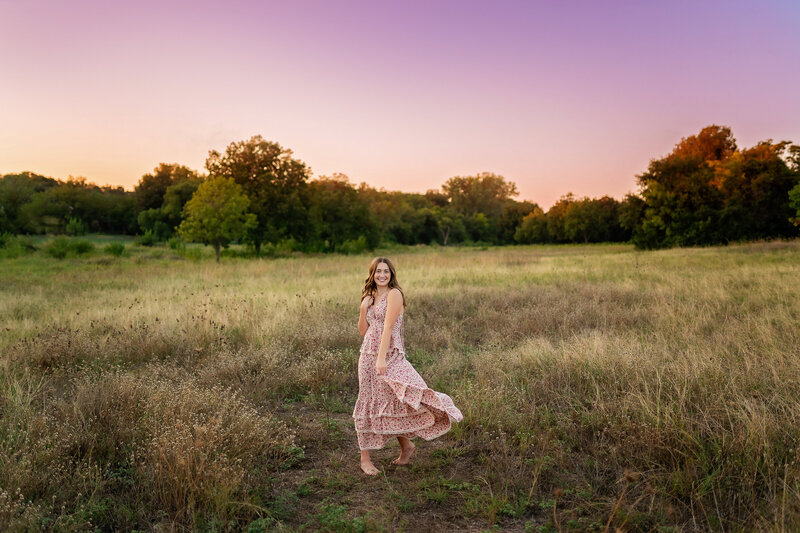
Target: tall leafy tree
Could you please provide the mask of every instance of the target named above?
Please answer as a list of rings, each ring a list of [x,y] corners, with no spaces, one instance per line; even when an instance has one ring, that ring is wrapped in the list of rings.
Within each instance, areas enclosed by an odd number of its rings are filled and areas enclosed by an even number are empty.
[[[185,166],[175,163],[171,164],[161,163],[150,173],[143,175],[135,187],[134,190],[139,210],[154,209],[161,208],[164,202],[164,197],[168,188],[173,185],[188,180],[198,180],[200,177],[197,172]]]
[[[132,233],[135,229],[135,202],[132,194],[126,191],[121,187],[99,186],[93,183],[87,182],[85,178],[70,178],[65,182],[60,180],[54,185],[31,196],[30,201],[21,207],[18,213],[20,222],[24,231],[32,233],[53,232],[63,232],[71,219],[74,225],[80,225],[93,232],[122,233]]]
[[[573,193],[570,192],[563,196],[548,210],[546,218],[546,232],[549,242],[558,243],[565,243],[571,240],[567,233],[565,226],[566,218],[568,212],[577,201]]]
[[[293,152],[277,143],[265,140],[258,135],[246,140],[229,144],[224,153],[210,151],[205,166],[211,175],[229,177],[242,186],[251,202],[250,210],[257,216],[257,224],[249,230],[248,236],[258,253],[263,242],[276,242],[289,236],[305,241],[309,234],[307,184],[311,170],[301,161],[292,157]]]
[[[346,176],[342,174],[335,174],[329,177],[323,176],[308,183],[310,200],[309,217],[313,224],[314,239],[325,251],[336,251],[347,241],[354,241],[362,236],[366,239],[367,245],[370,249],[378,245],[379,237],[379,229],[374,220],[366,199],[360,196],[357,189],[350,184]]]
[[[240,186],[230,178],[214,177],[202,183],[184,208],[184,219],[177,230],[183,239],[192,242],[200,242],[214,247],[217,262],[220,261],[221,248],[228,245],[231,241],[243,239],[249,229],[256,225],[255,215],[247,212],[250,202]]]
[[[771,141],[762,141],[753,147],[736,152],[721,164],[715,166],[715,181],[724,196],[724,205],[721,216],[722,230],[726,240],[753,239],[773,237],[791,237],[797,232],[789,220],[793,212],[787,198],[789,190],[798,183],[800,174],[789,167],[783,155],[790,146],[789,142],[772,143]]]
[[[470,239],[478,241],[501,242],[500,234],[504,207],[512,197],[518,194],[516,186],[513,182],[508,182],[502,176],[487,172],[472,176],[456,176],[448,179],[442,187],[442,191],[447,200],[447,207],[460,217]]]
[[[152,174],[144,175],[135,189],[138,204],[141,210],[138,215],[137,219],[139,227],[145,233],[149,232],[159,241],[165,240],[172,236],[176,227],[180,224],[182,209],[199,186],[203,179],[197,172],[182,165],[161,163]]]
[[[358,189],[359,196],[367,201],[374,218],[380,230],[380,239],[403,244],[428,244],[439,239],[439,230],[436,216],[432,209],[436,204],[430,201],[429,196],[416,193],[408,193],[397,191],[376,190],[363,182]]]
[[[163,203],[160,209],[164,221],[172,231],[180,224],[183,209],[204,180],[201,178],[189,178],[170,185],[165,192]]]
[[[798,179],[798,183],[789,191],[789,201],[790,207],[794,210],[794,214],[790,219],[791,222],[797,226],[800,226],[800,179]],[[787,151],[787,164],[792,171],[798,176],[800,176],[800,146],[796,145],[791,145]]]
[[[618,223],[621,229],[621,240],[626,241],[631,239],[634,232],[641,224],[646,204],[644,200],[636,194],[628,193],[618,207]]]
[[[16,174],[6,174],[0,178],[0,220],[2,224],[0,232],[20,233],[32,231],[30,225],[26,220],[20,220],[19,211],[25,204],[29,203],[34,195],[57,185],[57,180],[36,174],[32,172],[23,172]]]
[[[466,217],[471,217],[481,212],[488,217],[498,220],[502,214],[503,206],[509,199],[518,194],[516,186],[513,182],[507,182],[504,177],[491,173],[485,172],[477,175],[464,177],[458,176],[451,178],[441,187],[453,209]]]
[[[572,242],[609,242],[619,240],[621,233],[618,220],[618,202],[611,197],[605,196],[599,199],[583,198],[571,204],[564,217],[564,233],[566,238]]]
[[[722,239],[720,217],[724,198],[715,179],[715,167],[736,152],[736,144],[729,127],[713,125],[705,128],[698,134],[682,139],[669,155],[661,159],[651,160],[647,171],[637,177],[641,190],[641,194],[647,205],[641,226],[634,236],[634,242],[639,246],[649,248],[678,245],[694,245],[718,242]]]
[[[545,243],[550,241],[547,222],[547,215],[540,207],[536,206],[534,210],[524,216],[516,230],[514,236],[515,241],[522,244]]]
[[[794,211],[793,216],[791,216],[789,220],[796,226],[800,226],[800,183],[799,183],[789,191],[789,204],[793,211]]]
[[[699,134],[682,139],[667,157],[651,161],[647,172],[637,177],[646,206],[640,225],[634,230],[633,241],[639,247],[651,248],[678,245],[704,245],[735,240],[795,235],[789,220],[791,214],[788,192],[800,179],[800,175],[792,166],[794,150],[790,143],[766,141],[748,149],[739,150],[729,128],[714,125],[704,128]]]
[[[518,202],[514,200],[507,200],[503,205],[501,213],[496,241],[502,244],[511,244],[515,242],[515,233],[525,216],[537,210],[541,210],[537,204],[527,201]]]
[[[436,206],[430,209],[436,221],[440,233],[442,246],[446,246],[450,243],[456,242],[460,242],[466,239],[468,235],[464,221],[464,216],[448,206],[442,207]]]

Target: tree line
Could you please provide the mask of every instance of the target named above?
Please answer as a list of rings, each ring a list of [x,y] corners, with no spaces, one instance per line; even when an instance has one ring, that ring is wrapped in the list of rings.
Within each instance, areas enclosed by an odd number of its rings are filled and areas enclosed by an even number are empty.
[[[518,193],[516,185],[493,173],[451,177],[440,188],[421,193],[378,190],[365,183],[355,186],[342,174],[312,178],[310,169],[289,150],[260,136],[229,144],[224,152],[210,151],[203,174],[179,164],[161,164],[140,179],[132,193],[120,187],[99,186],[80,178],[57,180],[31,173],[7,174],[0,178],[0,233],[32,234],[96,232],[139,235],[141,243],[152,244],[177,237],[214,246],[217,251],[234,241],[248,244],[257,255],[267,248],[319,252],[370,250],[382,243],[425,244],[484,243],[488,244],[630,242],[641,248],[712,244],[743,240],[797,236],[800,223],[800,147],[787,142],[762,141],[752,148],[738,149],[729,127],[712,125],[680,141],[668,155],[650,161],[647,171],[636,177],[639,191],[619,201],[611,197],[591,198],[567,194],[546,211],[533,202],[514,200]]]

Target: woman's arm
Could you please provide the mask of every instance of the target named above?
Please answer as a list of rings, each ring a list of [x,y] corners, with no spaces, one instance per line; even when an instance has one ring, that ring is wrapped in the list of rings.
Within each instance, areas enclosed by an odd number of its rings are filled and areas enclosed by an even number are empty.
[[[403,297],[398,289],[391,289],[387,297],[387,307],[379,351],[376,362],[376,370],[378,374],[384,373],[386,366],[386,357],[391,340],[392,330],[397,319],[402,309],[403,303]]]
[[[362,301],[360,307],[360,311],[358,323],[358,327],[359,333],[363,336],[365,335],[368,328],[368,324],[366,320],[366,314],[367,310],[371,304],[372,300],[372,296],[366,296]]]

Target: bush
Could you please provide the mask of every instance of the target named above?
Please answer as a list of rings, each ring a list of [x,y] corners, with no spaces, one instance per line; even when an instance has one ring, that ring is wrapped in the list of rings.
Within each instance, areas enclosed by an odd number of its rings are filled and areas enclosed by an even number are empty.
[[[184,241],[177,237],[171,237],[167,242],[170,249],[177,251],[182,251],[186,249],[186,245]]]
[[[125,245],[122,243],[108,243],[104,248],[104,252],[108,254],[113,256],[120,257],[125,253]]]
[[[86,227],[84,223],[78,218],[70,218],[66,226],[66,233],[70,235],[76,236],[81,235],[85,235],[86,231]]]
[[[57,259],[63,259],[71,254],[80,255],[88,253],[94,250],[94,244],[86,240],[76,240],[74,241],[67,237],[60,236],[47,243],[43,248],[45,253]]]
[[[249,250],[245,248],[231,248],[227,247],[222,249],[221,254],[222,257],[248,258],[254,257],[254,252]]]
[[[17,236],[9,233],[2,233],[0,236],[0,257],[11,258],[17,257],[37,250],[30,238]]]
[[[158,237],[155,232],[151,230],[147,230],[144,234],[136,238],[136,243],[143,246],[152,246],[156,245],[159,241]]]
[[[276,253],[284,253],[288,254],[299,249],[300,247],[299,243],[292,237],[287,239],[283,239],[276,244],[275,249]]]
[[[367,242],[365,236],[361,235],[355,240],[347,240],[339,247],[338,252],[345,254],[359,254],[364,252],[367,248]]]
[[[203,249],[199,247],[192,247],[190,248],[184,248],[180,253],[181,256],[187,259],[195,261],[203,259]]]
[[[283,239],[277,243],[266,242],[261,245],[259,253],[256,255],[255,247],[249,244],[247,246],[250,256],[273,257],[277,255],[284,256],[291,255],[292,252],[297,251],[306,251],[308,244],[302,245],[292,237]]]
[[[69,239],[65,237],[57,237],[45,245],[43,249],[46,254],[58,259],[63,259],[70,253],[70,246]]]
[[[94,250],[95,246],[91,241],[81,239],[81,240],[70,241],[70,248],[76,255],[80,255],[88,253]]]

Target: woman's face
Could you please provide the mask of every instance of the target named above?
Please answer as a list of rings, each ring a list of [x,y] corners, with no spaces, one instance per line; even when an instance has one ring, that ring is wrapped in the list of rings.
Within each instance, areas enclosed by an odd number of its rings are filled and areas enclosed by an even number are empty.
[[[374,279],[378,287],[387,287],[391,278],[391,273],[389,268],[386,263],[381,262],[377,266],[375,272]]]

